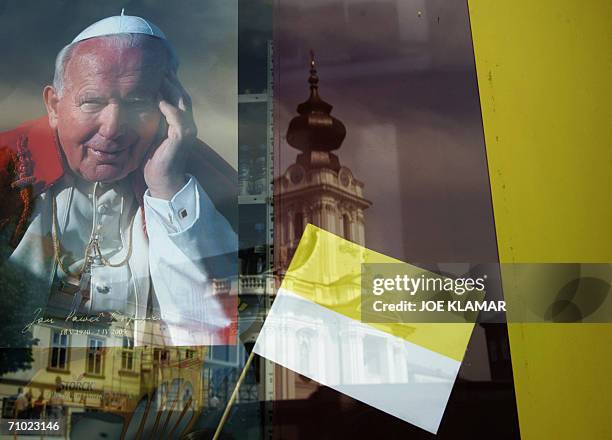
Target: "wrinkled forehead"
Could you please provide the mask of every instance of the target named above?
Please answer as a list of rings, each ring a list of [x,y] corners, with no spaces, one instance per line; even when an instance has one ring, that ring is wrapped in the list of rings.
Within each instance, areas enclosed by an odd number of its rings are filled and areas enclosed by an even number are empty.
[[[158,38],[125,34],[120,36],[102,37],[94,38],[77,43],[76,47],[72,50],[66,69],[65,75],[68,82],[78,82],[87,78],[100,77],[110,78],[131,75],[141,76],[143,81],[152,80],[164,74],[164,70],[168,64],[168,51]]]

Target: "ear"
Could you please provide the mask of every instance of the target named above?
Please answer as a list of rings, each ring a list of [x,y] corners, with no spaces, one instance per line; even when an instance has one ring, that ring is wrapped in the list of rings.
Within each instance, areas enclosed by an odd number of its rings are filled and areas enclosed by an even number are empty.
[[[43,90],[43,98],[44,102],[48,115],[49,121],[50,128],[57,129],[58,113],[58,104],[60,99],[54,87],[47,84]]]

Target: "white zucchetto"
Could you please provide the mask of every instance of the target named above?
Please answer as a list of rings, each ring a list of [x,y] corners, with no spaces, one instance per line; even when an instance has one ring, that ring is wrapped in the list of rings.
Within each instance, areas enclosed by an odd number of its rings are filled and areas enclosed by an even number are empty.
[[[113,16],[105,18],[94,23],[78,34],[72,42],[73,43],[96,37],[111,35],[128,33],[148,35],[165,40],[167,39],[164,33],[155,25],[149,21],[140,17],[136,16],[123,15],[123,9],[120,16]]]

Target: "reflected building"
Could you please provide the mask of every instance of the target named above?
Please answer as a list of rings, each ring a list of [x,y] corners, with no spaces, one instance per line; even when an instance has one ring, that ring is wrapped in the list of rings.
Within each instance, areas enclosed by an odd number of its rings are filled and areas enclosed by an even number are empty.
[[[34,339],[39,340],[38,345],[20,350],[31,350],[32,361],[29,368],[5,374],[0,377],[0,397],[2,401],[2,418],[13,418],[15,414],[15,400],[19,387],[31,397],[27,418],[48,420],[59,413],[71,432],[92,429],[111,436],[116,430],[141,431],[141,435],[146,437],[150,433],[177,436],[199,417],[203,409],[210,407],[211,385],[208,377],[202,374],[204,364],[210,362],[217,349],[213,346],[175,346],[164,344],[162,324],[150,320],[145,323],[142,345],[134,344],[133,325],[122,323],[101,324],[89,323],[85,325],[58,321],[54,323],[39,323],[29,327]],[[221,298],[236,295],[230,279],[213,279],[214,293]],[[146,423],[141,424],[141,419],[147,419]]]
[[[364,197],[364,183],[357,179],[349,168],[340,164],[339,157],[332,152],[339,149],[346,135],[346,128],[340,120],[331,115],[332,106],[319,96],[319,79],[312,55],[308,81],[310,85],[310,97],[297,107],[298,116],[294,117],[290,123],[286,137],[289,144],[300,151],[294,163],[279,177],[275,181],[275,206],[279,214],[275,219],[275,266],[280,274],[284,274],[296,249],[305,227],[310,223],[360,245],[365,246],[365,232],[364,211],[373,204]]]
[[[348,167],[341,165],[338,155],[333,152],[340,148],[346,135],[346,129],[343,123],[331,114],[333,106],[322,99],[319,93],[319,79],[313,53],[311,53],[309,82],[310,94],[307,100],[297,106],[297,115],[290,122],[286,137],[288,143],[299,151],[295,161],[274,181],[275,193],[275,270],[280,280],[284,277],[307,224],[311,224],[365,247],[365,222],[364,211],[373,204],[364,197],[364,183],[359,180]],[[312,373],[338,370],[338,365],[344,364],[348,373],[358,370],[364,359],[364,350],[371,349],[371,342],[366,335],[357,335],[360,340],[347,346],[347,352],[338,359],[325,358],[323,342],[326,336],[313,327],[301,329],[299,335],[295,335],[299,342],[298,346],[283,347],[298,358],[309,357],[303,361],[308,364]],[[320,386],[307,378],[277,365],[275,373],[275,400],[307,399]],[[337,301],[348,303],[360,297],[360,286],[358,282],[347,288],[343,288]],[[320,347],[321,358],[316,359],[309,355],[314,347]],[[351,329],[345,329],[337,336],[343,338],[351,333]],[[278,322],[280,335],[282,330],[293,326]],[[284,280],[288,283],[300,283],[300,280]],[[303,286],[307,289],[314,289],[314,286]],[[356,361],[355,369],[349,366]]]
[[[362,246],[366,245],[364,212],[373,204],[365,198],[364,185],[342,161],[337,153],[346,135],[344,124],[331,115],[332,106],[321,99],[316,66],[311,61],[310,98],[300,105],[287,130],[285,142],[300,151],[298,155],[275,179],[275,210],[274,265],[276,274],[283,280],[305,226],[310,223]],[[518,429],[510,355],[505,324],[480,325],[476,327],[450,400],[448,426],[464,426],[460,418],[473,411],[488,415],[480,431],[514,436]],[[434,61],[448,58],[443,51],[445,46],[434,42],[430,31],[446,18],[438,1],[427,7],[410,6],[423,11],[424,19],[415,12],[414,17],[420,24],[418,35],[400,33],[398,39],[415,41],[409,54],[405,51],[388,57],[394,62],[380,63],[380,54],[361,58],[343,46],[344,52],[329,49],[330,81],[334,94],[349,94],[351,90],[375,87],[380,93],[372,99],[380,106],[408,81],[418,86],[431,77],[442,82],[448,89],[466,91],[461,100],[471,103],[470,88],[462,89],[445,76],[424,73]],[[425,438],[423,432],[340,394],[276,364],[274,375],[275,404],[272,423],[278,438],[311,438],[340,426],[354,433],[371,433],[379,431],[362,420],[369,418],[387,423],[389,433],[409,432],[417,438]],[[301,362],[314,377],[326,377],[331,384],[358,383],[368,387],[367,382],[351,376],[352,372],[366,371],[370,377],[391,378],[386,384],[418,384],[449,381],[427,365],[413,365],[399,347],[382,344],[376,336],[344,329],[338,332],[336,342],[344,347],[340,358],[330,359],[322,342],[325,338],[314,325],[287,339],[297,340],[297,344],[277,347]],[[427,160],[418,153],[427,146],[398,148],[407,139],[406,128],[420,122],[416,119],[397,126],[397,136],[376,136],[380,131],[373,130],[373,136],[381,142],[380,155],[372,167],[385,172],[379,182],[367,180],[381,195],[381,187],[389,190],[375,202],[388,207],[393,195],[397,196],[392,218],[378,216],[378,226],[389,223],[380,233],[388,240],[396,233],[397,248],[406,250],[396,254],[411,262],[419,254],[427,262],[429,256],[448,255],[435,245],[429,252],[414,244],[415,239],[404,239],[409,221],[416,213],[407,211],[409,194],[423,194],[428,187],[422,182],[413,182],[400,167],[410,160],[418,166]],[[287,56],[280,60],[286,70],[281,70],[288,85],[299,75],[293,67],[303,56],[292,38],[280,44]],[[342,29],[343,17],[358,19],[361,15],[351,13],[342,2],[324,2],[329,14],[312,14],[338,18],[338,25]],[[425,209],[417,215],[435,224],[424,231],[437,231],[437,225],[445,233],[456,234],[456,229],[435,223],[440,219]],[[349,301],[360,295],[360,285],[354,285],[332,301]],[[387,112],[375,112],[371,122],[385,127]],[[298,30],[285,33],[298,39],[321,34],[312,30],[302,33]],[[279,24],[281,28],[308,23],[299,13],[300,18]],[[385,155],[385,141],[391,137],[398,151]],[[375,248],[385,248],[376,237],[369,236],[369,246]],[[477,248],[462,261],[479,261]],[[296,326],[278,322],[278,334]],[[376,126],[357,126],[352,129],[362,134]],[[423,241],[432,237],[431,233],[407,235],[421,235]],[[423,101],[432,98],[415,95],[414,100]],[[464,226],[471,232],[483,229]],[[464,197],[460,187],[456,187],[458,196]],[[458,151],[457,145],[451,143],[448,147]],[[307,421],[317,419],[317,427]],[[395,2],[385,2],[391,9]],[[307,7],[300,3],[300,13]],[[289,46],[296,52],[291,57]],[[332,378],[324,373],[338,374]],[[409,111],[400,115],[412,116]],[[291,89],[285,85],[288,96]],[[446,176],[436,182],[445,182]]]

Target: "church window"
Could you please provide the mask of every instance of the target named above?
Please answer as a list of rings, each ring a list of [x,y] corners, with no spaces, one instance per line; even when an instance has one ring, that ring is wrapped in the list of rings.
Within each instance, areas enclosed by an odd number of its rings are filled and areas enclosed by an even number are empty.
[[[372,375],[380,375],[382,372],[382,363],[384,342],[379,336],[366,335],[363,339],[363,355],[364,365],[367,372]]]
[[[303,213],[299,212],[295,214],[294,219],[294,230],[296,238],[300,237],[302,233],[304,230],[304,224]]]
[[[348,214],[344,214],[342,217],[343,227],[343,232],[342,230],[343,237],[347,240],[351,240],[351,223],[350,218]]]

